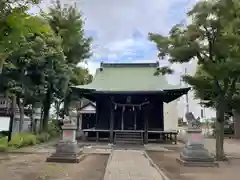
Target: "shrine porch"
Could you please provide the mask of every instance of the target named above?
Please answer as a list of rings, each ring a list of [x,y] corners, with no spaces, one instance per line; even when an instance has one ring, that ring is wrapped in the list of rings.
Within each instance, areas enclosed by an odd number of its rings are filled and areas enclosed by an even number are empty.
[[[168,131],[158,130],[148,130],[147,132],[143,130],[113,130],[113,137],[115,137],[116,133],[140,133],[144,139],[143,140],[144,144],[147,144],[148,142],[155,143],[172,143],[177,144],[177,137],[178,131],[172,130],[173,131],[166,130]],[[109,142],[114,144],[114,138],[111,138],[111,130],[109,129],[98,129],[93,128],[89,129],[82,129],[82,140],[89,141],[97,141],[95,142],[104,141]]]

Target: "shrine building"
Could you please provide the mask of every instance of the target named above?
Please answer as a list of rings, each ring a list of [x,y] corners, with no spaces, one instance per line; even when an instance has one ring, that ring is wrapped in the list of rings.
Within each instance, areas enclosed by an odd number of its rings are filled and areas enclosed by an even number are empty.
[[[161,141],[172,140],[176,143],[178,118],[177,107],[177,99],[188,92],[190,88],[182,88],[168,84],[166,78],[161,74],[157,73],[159,69],[159,63],[101,63],[100,67],[96,72],[95,76],[90,84],[71,87],[74,94],[87,99],[95,104],[91,104],[91,108],[95,108],[95,113],[94,118],[90,118],[88,125],[85,125],[79,128],[83,133],[87,133],[89,138],[94,137],[97,141],[103,139],[104,139],[112,143],[125,142],[132,142],[147,143],[150,141]],[[82,125],[85,119],[78,118]]]

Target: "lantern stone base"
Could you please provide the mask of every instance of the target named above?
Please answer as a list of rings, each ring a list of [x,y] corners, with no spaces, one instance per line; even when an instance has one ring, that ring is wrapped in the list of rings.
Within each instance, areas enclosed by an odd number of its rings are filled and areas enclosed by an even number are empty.
[[[179,158],[177,158],[177,162],[178,162],[183,165],[185,166],[194,167],[217,167],[218,165],[218,164],[214,159],[214,158],[209,155],[210,156],[200,157],[202,158],[196,157],[191,157],[183,155],[183,153],[181,153]]]
[[[56,151],[57,152],[53,153],[50,157],[48,157],[46,161],[49,162],[69,163],[79,163],[83,156],[82,157],[81,151],[78,150],[77,142],[67,141],[61,141],[57,144]]]
[[[201,130],[197,129],[189,129],[186,131],[188,134],[188,140],[182,152],[181,153],[179,158],[177,158],[177,161],[185,166],[189,166],[208,167],[213,167],[218,166],[218,164],[215,160],[214,158],[204,146],[203,141]]]

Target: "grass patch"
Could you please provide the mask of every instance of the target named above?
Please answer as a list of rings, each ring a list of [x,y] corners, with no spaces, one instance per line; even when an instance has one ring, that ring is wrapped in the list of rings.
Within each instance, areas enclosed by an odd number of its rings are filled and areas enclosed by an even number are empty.
[[[55,137],[59,135],[59,129],[56,123],[57,122],[52,122],[50,123],[49,124],[48,130],[47,132],[43,132],[38,134],[34,134],[29,132],[22,132],[12,136],[11,140],[12,141],[8,142],[8,137],[6,136],[0,136],[0,152],[4,152],[4,151],[16,149],[24,147],[31,146],[49,141],[50,139]]]

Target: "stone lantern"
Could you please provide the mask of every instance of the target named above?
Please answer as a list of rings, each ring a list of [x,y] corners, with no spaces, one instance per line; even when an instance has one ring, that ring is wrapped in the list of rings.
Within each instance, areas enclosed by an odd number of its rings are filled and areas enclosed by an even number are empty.
[[[185,114],[188,123],[188,127],[185,131],[187,136],[185,140],[185,146],[179,157],[178,156],[177,161],[185,166],[194,166],[207,167],[211,167],[218,166],[218,164],[215,160],[211,153],[204,147],[204,139],[202,134],[202,130],[199,126],[197,120],[191,112]]]
[[[79,151],[76,139],[76,131],[77,127],[74,121],[72,121],[70,117],[66,116],[65,116],[63,120],[63,124],[62,129],[63,130],[62,134],[62,138],[59,142],[56,147],[56,152],[54,152],[51,156],[47,158],[47,162],[56,162],[75,163],[79,163],[82,156],[80,156],[81,152],[82,151]]]

